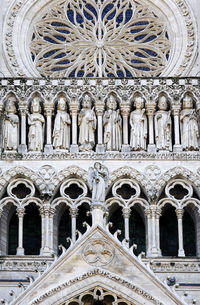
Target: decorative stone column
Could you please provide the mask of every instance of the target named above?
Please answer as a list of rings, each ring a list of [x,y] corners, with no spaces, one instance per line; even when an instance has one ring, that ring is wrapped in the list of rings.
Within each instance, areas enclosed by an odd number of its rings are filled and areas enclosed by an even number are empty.
[[[0,228],[1,226],[1,218],[3,214],[3,210],[4,209],[0,208]],[[2,255],[2,247],[0,242],[0,255]]]
[[[123,209],[124,224],[125,234],[125,238],[128,242],[129,244],[129,220],[131,213],[131,209],[127,207],[126,207],[124,208]]]
[[[72,117],[72,143],[70,147],[70,152],[73,153],[78,153],[77,135],[77,116],[80,106],[79,107],[79,102],[77,102],[77,98],[75,97],[73,97],[71,102],[70,103],[70,113]]]
[[[182,221],[184,212],[184,210],[180,208],[177,208],[176,211],[177,218],[178,224],[178,241],[179,245],[178,254],[179,257],[185,257],[185,254],[183,246],[183,225]]]
[[[105,147],[103,143],[103,115],[105,107],[104,101],[103,103],[100,99],[96,101],[95,105],[95,109],[97,117],[97,121],[98,135],[98,142],[96,146],[96,152],[101,153],[105,152]]]
[[[130,148],[128,136],[128,119],[130,112],[130,101],[127,101],[127,97],[124,97],[122,103],[121,101],[120,107],[123,119],[123,139],[122,152],[130,152]]]
[[[103,227],[104,227],[104,215],[106,214],[107,210],[101,203],[97,204],[99,203],[95,203],[91,205],[92,224],[92,226],[99,225]]]
[[[42,218],[42,240],[41,255],[51,255],[50,246],[50,239],[51,241],[49,226],[50,228],[50,207],[49,203],[44,203],[43,207],[40,209],[40,213]]]
[[[55,253],[54,252],[53,241],[53,220],[55,213],[56,210],[54,208],[50,208],[49,215],[49,229],[50,241],[49,246],[51,254]]]
[[[76,221],[78,214],[78,208],[70,208],[71,224],[71,234],[72,242],[75,243],[76,239]]]
[[[160,241],[160,222],[161,210],[158,208],[157,207],[155,218],[156,216],[156,246],[158,251],[158,255],[161,256]]]
[[[145,209],[146,225],[146,250],[147,248],[146,253],[147,251],[146,255],[147,257],[151,257],[152,240],[152,236],[151,223],[151,210],[149,209]]]
[[[52,139],[52,117],[54,109],[54,105],[53,102],[48,99],[44,104],[44,111],[46,118],[46,143],[44,148],[44,152],[47,153],[51,153],[53,152]]]
[[[45,222],[44,211],[43,207],[40,208],[41,224],[41,244],[40,255],[43,255],[43,253],[45,245]]]
[[[15,254],[20,255],[24,255],[23,240],[23,220],[25,213],[25,209],[20,207],[21,208],[17,208],[18,222],[18,244],[17,253]]]
[[[176,102],[172,104],[172,113],[174,117],[174,135],[175,143],[173,147],[173,151],[175,152],[179,152],[182,151],[182,146],[180,144],[180,125],[179,116],[181,108],[181,104]]]
[[[156,105],[153,101],[149,101],[151,102],[146,103],[146,111],[148,118],[148,124],[149,138],[149,142],[147,150],[151,153],[155,153],[156,152],[156,148],[154,140],[154,114],[156,109]]]
[[[23,100],[21,100],[19,104],[19,110],[21,117],[21,143],[18,148],[18,152],[21,153],[26,153],[27,151],[26,134],[26,115],[28,110],[28,106],[26,102]]]
[[[3,131],[3,107],[4,109],[3,105],[4,106],[2,101],[0,101],[0,154],[3,150],[3,133],[2,135]]]
[[[151,233],[152,233],[151,248],[151,255],[149,256],[154,257],[160,256],[159,255],[159,253],[157,245],[157,239],[158,241],[157,232],[156,219],[157,211],[157,207],[155,204],[150,206],[151,212],[151,230],[152,228]]]

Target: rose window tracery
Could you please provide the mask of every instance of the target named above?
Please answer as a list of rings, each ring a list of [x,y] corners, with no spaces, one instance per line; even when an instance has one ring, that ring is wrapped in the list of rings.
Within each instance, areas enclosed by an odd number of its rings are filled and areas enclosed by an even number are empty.
[[[135,76],[140,77],[159,76],[167,65],[171,46],[166,25],[162,19],[146,1],[140,0],[62,0],[56,5],[49,8],[40,21],[36,22],[33,31],[32,41],[30,46],[32,59],[35,67],[42,76],[61,77],[131,77]]]

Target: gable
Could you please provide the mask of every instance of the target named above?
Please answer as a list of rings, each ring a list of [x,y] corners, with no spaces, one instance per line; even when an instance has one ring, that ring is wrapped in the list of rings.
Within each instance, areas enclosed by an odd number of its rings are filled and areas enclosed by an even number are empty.
[[[66,301],[69,303],[71,299],[79,297],[81,293],[96,289],[98,287],[126,300],[127,304],[151,304],[163,304],[161,300],[165,300],[164,305],[183,304],[174,293],[157,278],[154,273],[127,248],[107,231],[97,226],[90,229],[73,245],[64,253],[60,257],[48,270],[32,284],[28,288],[13,304],[18,305],[29,304],[33,305],[40,304],[61,304]]]

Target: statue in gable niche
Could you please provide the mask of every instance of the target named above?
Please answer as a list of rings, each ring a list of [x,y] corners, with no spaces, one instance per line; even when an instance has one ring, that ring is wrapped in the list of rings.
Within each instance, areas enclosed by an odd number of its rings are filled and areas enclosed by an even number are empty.
[[[136,96],[134,99],[134,105],[136,109],[135,110],[131,112],[130,119],[131,132],[130,141],[130,145],[131,149],[136,151],[141,150],[146,150],[147,130],[147,118],[145,112],[144,103],[144,99],[140,96]]]
[[[104,133],[104,143],[107,151],[119,151],[121,150],[122,142],[122,120],[121,118],[119,108],[117,111],[117,102],[116,98],[114,94],[110,94],[107,99],[107,112],[106,110],[103,117]]]
[[[28,113],[28,123],[29,127],[28,138],[28,146],[30,151],[37,151],[39,152],[43,150],[44,134],[44,124],[45,122],[44,117],[41,113],[40,98],[36,96],[33,100],[31,104],[31,114]]]
[[[65,111],[67,111],[67,107],[65,98],[64,97],[60,97],[58,101],[56,117],[55,116],[53,135],[53,147],[55,147],[57,149],[62,149],[69,150],[70,144],[70,128],[71,122],[69,114]]]
[[[199,136],[198,121],[197,114],[195,109],[193,109],[193,101],[192,97],[188,94],[186,94],[183,99],[183,109],[180,114],[181,130],[181,143],[184,150],[198,150],[198,142]]]
[[[7,102],[6,102],[4,118],[3,119],[3,144],[4,150],[17,150],[17,148],[19,144],[19,118],[16,113],[16,108],[14,100],[12,98],[8,98]]]
[[[167,101],[167,97],[165,95],[161,95],[158,100],[158,110],[155,114],[154,120],[155,124],[155,138],[157,150],[165,150],[172,151],[171,126],[172,125],[171,118],[171,111],[167,111],[168,105]]]
[[[80,112],[78,117],[79,133],[79,150],[82,151],[89,151],[93,149],[95,144],[95,140],[96,120],[96,116],[93,108],[91,109],[92,104],[92,100],[89,94],[85,94],[83,97],[82,104],[82,108]]]
[[[106,167],[99,162],[95,162],[94,165],[94,167],[90,167],[88,171],[88,181],[90,188],[92,191],[92,202],[94,203],[98,203],[103,204],[105,201],[106,193],[106,189],[108,182],[109,175],[108,170]]]

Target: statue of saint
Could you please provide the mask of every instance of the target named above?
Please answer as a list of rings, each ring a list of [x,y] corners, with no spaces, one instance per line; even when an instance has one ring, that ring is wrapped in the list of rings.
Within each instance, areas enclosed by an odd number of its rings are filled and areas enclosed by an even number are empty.
[[[119,108],[117,111],[117,104],[116,97],[112,94],[110,94],[107,99],[107,112],[106,110],[103,117],[104,133],[104,143],[107,151],[119,151],[121,150],[122,142],[122,120],[119,112]]]
[[[55,118],[53,134],[53,147],[55,147],[57,149],[62,149],[69,150],[70,144],[70,128],[71,122],[69,114],[65,111],[67,111],[67,107],[66,102],[64,97],[60,97],[58,101],[57,109],[57,113]]]
[[[193,109],[193,101],[192,97],[188,94],[186,94],[183,99],[183,109],[180,114],[181,130],[181,143],[184,150],[197,150],[199,149],[198,144],[199,135],[198,122],[197,114],[195,109]]]
[[[28,114],[28,123],[30,127],[29,126],[28,141],[28,146],[30,151],[39,151],[39,152],[43,150],[44,132],[44,121],[45,123],[44,117],[41,113],[40,98],[36,96],[33,100],[31,106],[31,113],[33,114]]]
[[[5,107],[5,112],[3,122],[3,144],[4,150],[17,150],[17,148],[19,144],[19,118],[16,114],[16,109],[15,102],[10,98],[9,97]]]
[[[131,112],[130,118],[131,134],[130,141],[130,145],[131,149],[136,151],[139,150],[146,150],[147,130],[147,118],[145,112],[144,103],[144,99],[140,96],[136,96],[134,100],[134,105],[136,109],[135,110]]]
[[[103,204],[105,201],[106,194],[105,193],[108,182],[109,172],[108,174],[108,169],[100,163],[99,162],[95,162],[94,164],[94,168],[92,167],[89,168],[88,173],[88,180],[90,188],[92,191],[92,202],[94,203],[98,203]]]
[[[93,107],[91,110],[92,102],[91,98],[89,94],[86,94],[83,96],[82,107],[78,117],[79,133],[79,150],[82,151],[89,151],[93,149],[95,144],[95,139],[96,121],[96,117]]]
[[[158,104],[158,110],[155,115],[154,119],[155,125],[155,138],[157,150],[165,150],[172,151],[172,147],[171,130],[171,123],[172,125],[171,118],[171,111],[167,111],[168,104],[167,103],[167,98],[164,94],[159,97]]]

